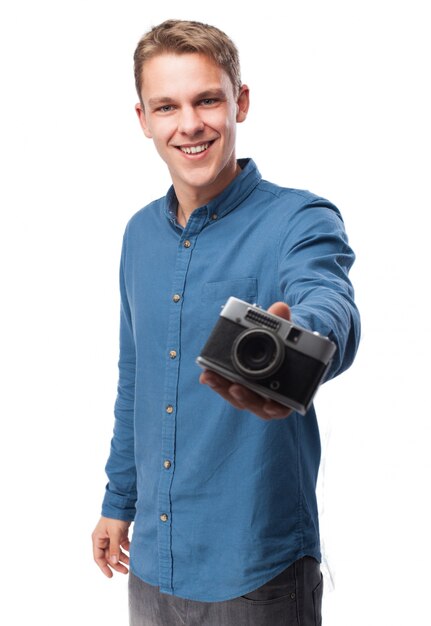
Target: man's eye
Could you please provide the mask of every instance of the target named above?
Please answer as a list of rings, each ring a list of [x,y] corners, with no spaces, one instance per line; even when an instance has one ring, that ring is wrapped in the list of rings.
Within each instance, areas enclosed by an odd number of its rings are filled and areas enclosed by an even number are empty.
[[[205,106],[210,106],[216,103],[217,101],[217,99],[215,98],[206,98],[202,100],[201,99],[201,104],[203,104]]]
[[[173,105],[164,105],[160,107],[159,107],[158,111],[163,112],[161,113],[168,112],[169,112],[173,110]]]

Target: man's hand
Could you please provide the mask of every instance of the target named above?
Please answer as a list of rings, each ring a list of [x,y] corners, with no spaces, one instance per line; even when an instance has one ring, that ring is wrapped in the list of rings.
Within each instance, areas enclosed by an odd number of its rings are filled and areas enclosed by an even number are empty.
[[[230,381],[212,371],[206,370],[200,376],[200,383],[208,385],[236,408],[251,411],[263,419],[279,419],[287,417],[293,410],[276,402],[271,400],[267,400],[245,387],[239,384]],[[290,321],[290,310],[287,304],[280,302],[276,302],[267,311]]]
[[[129,556],[122,550],[129,551],[130,543],[128,537],[128,530],[130,522],[109,518],[101,517],[95,529],[92,534],[93,550],[94,560],[104,574],[110,579],[113,575],[113,570],[121,573],[128,574]]]

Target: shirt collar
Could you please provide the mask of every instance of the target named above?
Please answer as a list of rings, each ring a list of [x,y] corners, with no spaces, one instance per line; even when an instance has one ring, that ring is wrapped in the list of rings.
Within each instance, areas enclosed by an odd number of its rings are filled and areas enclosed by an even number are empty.
[[[262,177],[256,165],[252,159],[248,158],[238,160],[241,171],[229,185],[215,198],[205,205],[196,209],[192,214],[206,214],[207,220],[219,219],[236,208],[254,189],[260,181]],[[170,221],[177,225],[176,216],[178,203],[173,186],[171,186],[165,197],[165,213]]]

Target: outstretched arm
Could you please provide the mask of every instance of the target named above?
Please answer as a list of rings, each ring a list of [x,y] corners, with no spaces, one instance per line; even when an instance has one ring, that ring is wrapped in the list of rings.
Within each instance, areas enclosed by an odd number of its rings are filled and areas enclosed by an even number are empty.
[[[277,302],[268,309],[272,313],[293,321],[300,326],[329,337],[338,347],[326,378],[334,377],[349,367],[353,360],[357,349],[360,333],[359,314],[353,299],[353,290],[348,274],[355,257],[349,245],[341,217],[335,205],[315,196],[313,201],[297,206],[296,210],[289,213],[286,228],[281,230],[277,245],[279,292],[284,302]],[[200,377],[200,382],[207,384],[237,408],[251,411],[263,419],[274,419],[287,417],[292,411],[273,401],[267,401],[241,385],[235,384],[212,372],[206,371]]]

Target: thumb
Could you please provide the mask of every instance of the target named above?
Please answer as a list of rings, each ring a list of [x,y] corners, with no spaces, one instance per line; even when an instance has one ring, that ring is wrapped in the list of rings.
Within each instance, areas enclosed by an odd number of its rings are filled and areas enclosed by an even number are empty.
[[[116,529],[110,531],[109,536],[109,559],[112,564],[117,564],[119,561],[121,536],[119,531]]]
[[[284,319],[289,320],[291,319],[291,315],[289,306],[286,303],[279,301],[270,306],[268,309],[268,312],[283,318]]]

